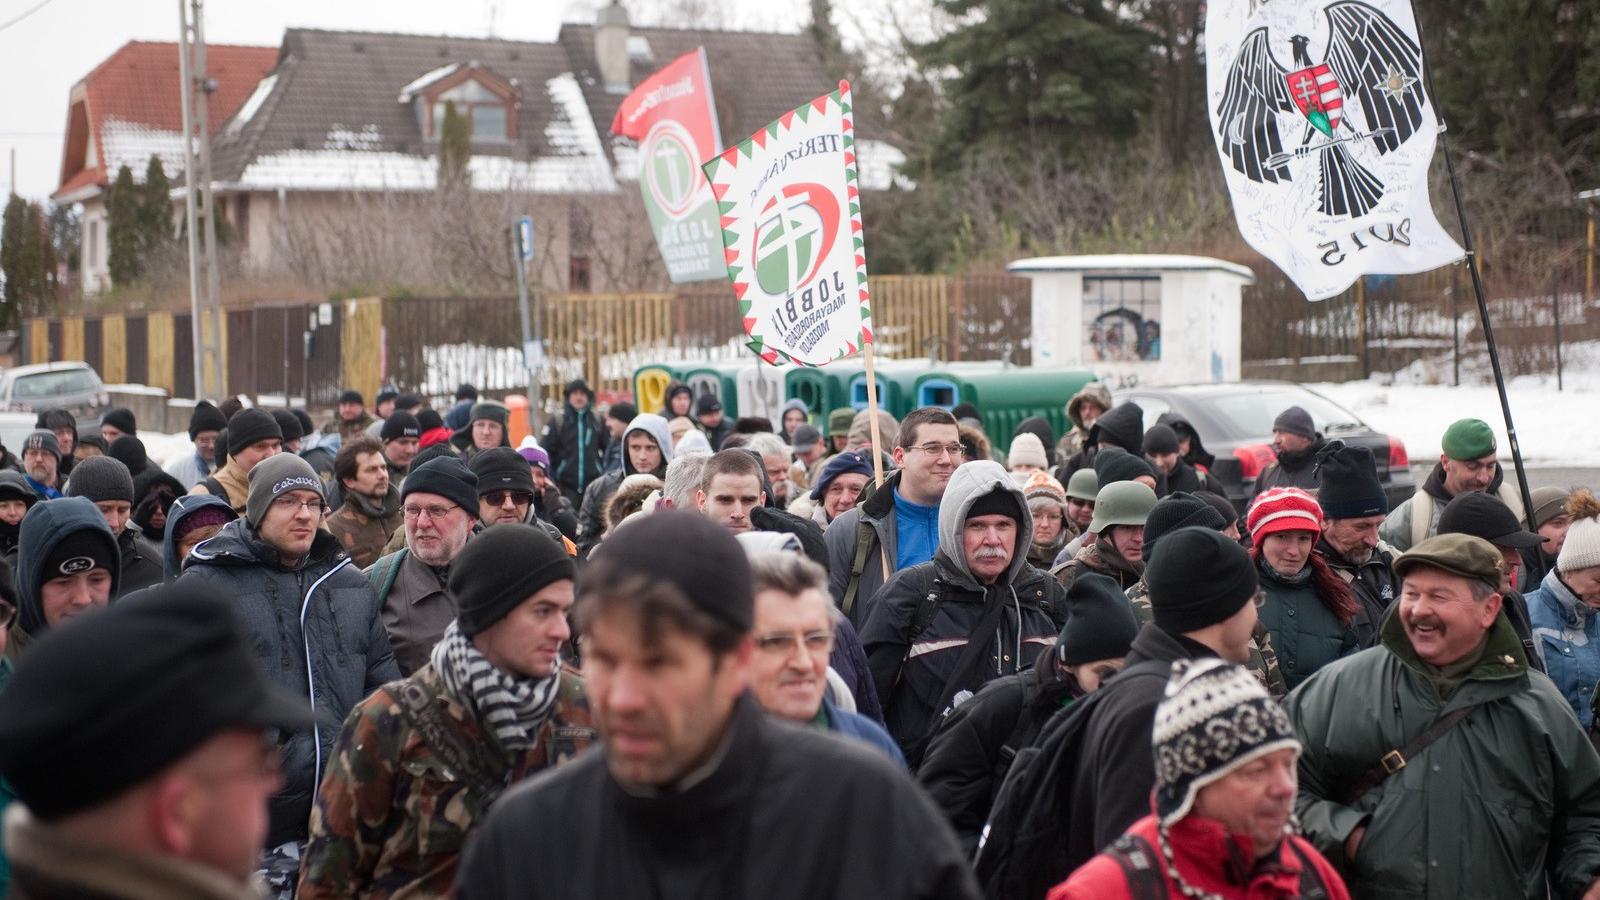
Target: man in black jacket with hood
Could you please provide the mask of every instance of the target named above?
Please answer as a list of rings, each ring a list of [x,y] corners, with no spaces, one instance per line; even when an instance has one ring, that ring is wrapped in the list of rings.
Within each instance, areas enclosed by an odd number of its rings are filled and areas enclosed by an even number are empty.
[[[15,579],[19,616],[10,633],[4,653],[12,661],[45,632],[69,619],[109,605],[118,592],[120,577],[120,553],[116,541],[95,505],[84,498],[64,498],[34,505],[22,521]]]
[[[1152,745],[1155,709],[1164,694],[1172,661],[1215,656],[1246,665],[1257,614],[1254,599],[1259,588],[1256,568],[1242,546],[1209,528],[1191,525],[1163,536],[1144,572],[1154,619],[1135,636],[1123,670],[1103,690],[1085,725],[1084,747],[1072,776],[1071,809],[1063,811],[1064,820],[1072,823],[1069,833],[1069,871],[1080,866],[1122,834],[1132,823],[1148,814],[1155,773]]]
[[[1254,483],[1252,498],[1274,487],[1295,487],[1303,489],[1315,495],[1320,486],[1320,476],[1317,466],[1318,456],[1327,445],[1326,439],[1316,430],[1311,416],[1301,407],[1291,406],[1274,419],[1272,444],[1277,460],[1258,475]]]
[[[84,497],[94,504],[117,539],[120,555],[121,573],[117,597],[164,582],[164,568],[160,549],[145,539],[131,523],[134,494],[134,481],[125,465],[110,457],[92,457],[83,461],[74,471],[66,486],[66,497]]]
[[[548,423],[540,444],[549,455],[552,477],[574,508],[579,505],[587,488],[602,474],[604,456],[610,433],[601,427],[593,411],[594,394],[583,378],[571,380],[565,387],[563,411]]]
[[[728,530],[705,516],[669,510],[619,527],[588,562],[574,611],[584,648],[586,692],[603,745],[560,768],[519,784],[498,801],[467,850],[456,881],[461,900],[507,898],[714,897],[789,900],[816,898],[944,898],[976,900],[977,888],[949,826],[903,771],[877,750],[842,737],[782,722],[764,713],[746,688],[755,647],[752,574],[742,548]],[[804,635],[759,635],[791,645]]]
[[[1144,434],[1143,409],[1137,404],[1130,401],[1116,405],[1097,420],[1090,430],[1086,445],[1058,468],[1056,478],[1064,485],[1070,480],[1072,474],[1081,468],[1092,467],[1095,454],[1100,447],[1117,447],[1136,456],[1142,455]]]

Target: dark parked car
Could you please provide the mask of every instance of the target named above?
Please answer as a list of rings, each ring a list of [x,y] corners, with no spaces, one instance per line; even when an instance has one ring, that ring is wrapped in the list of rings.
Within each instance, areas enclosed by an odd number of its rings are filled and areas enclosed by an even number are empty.
[[[1405,446],[1398,438],[1373,430],[1352,413],[1306,387],[1291,382],[1255,381],[1241,383],[1131,388],[1115,393],[1116,402],[1135,401],[1143,410],[1146,429],[1155,424],[1160,414],[1175,412],[1192,423],[1207,451],[1217,456],[1211,472],[1225,485],[1230,500],[1243,513],[1252,495],[1256,477],[1276,460],[1272,448],[1272,423],[1279,413],[1291,406],[1300,406],[1309,413],[1316,427],[1326,438],[1369,448],[1374,454],[1378,474],[1391,508],[1411,496],[1415,487]]]

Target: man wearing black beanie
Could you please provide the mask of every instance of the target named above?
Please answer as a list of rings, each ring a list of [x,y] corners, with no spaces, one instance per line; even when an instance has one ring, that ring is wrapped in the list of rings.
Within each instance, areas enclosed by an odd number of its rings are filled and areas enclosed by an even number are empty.
[[[1315,549],[1350,587],[1351,592],[1367,613],[1367,621],[1379,623],[1397,596],[1397,579],[1392,568],[1396,550],[1380,539],[1379,532],[1390,508],[1377,474],[1372,452],[1368,448],[1349,446],[1337,441],[1330,443],[1319,459],[1321,486],[1317,498],[1323,514],[1321,534]]]
[[[203,479],[209,476],[217,465],[220,457],[218,442],[219,432],[227,426],[227,420],[216,406],[203,400],[197,403],[191,414],[188,433],[193,444],[193,452],[171,463],[166,469],[167,473],[179,481],[185,491],[190,490]]]
[[[160,550],[141,535],[138,528],[131,524],[134,495],[134,481],[124,463],[112,457],[93,457],[83,461],[73,472],[64,492],[67,497],[82,497],[94,503],[117,541],[120,554],[121,574],[117,597],[164,582],[164,567]]]
[[[570,761],[595,739],[581,677],[561,660],[561,649],[571,636],[567,618],[574,599],[574,564],[562,546],[528,525],[512,524],[492,529],[469,542],[449,576],[449,591],[459,605],[459,615],[432,650],[429,662],[403,681],[383,687],[356,706],[335,743],[328,772],[319,789],[297,895],[302,900],[360,897],[379,892],[442,896],[450,894],[462,850],[495,799],[511,784]],[[369,822],[368,811],[382,809],[381,818]]]
[[[751,634],[754,615],[751,566],[731,532],[705,515],[667,510],[621,525],[598,546],[584,570],[575,611],[583,642],[586,688],[602,746],[553,773],[515,788],[497,803],[469,845],[455,885],[459,896],[483,900],[526,897],[530,884],[551,899],[634,896],[647,884],[676,896],[773,896],[774,871],[805,873],[776,896],[976,899],[973,877],[947,825],[900,768],[874,747],[773,720],[747,691],[753,653],[807,652],[805,633]],[[482,541],[515,526],[500,526],[473,540]],[[463,626],[468,606],[481,602],[463,597]],[[549,550],[535,559],[553,566]]]
[[[242,409],[228,421],[226,427],[226,443],[227,461],[213,474],[203,479],[190,490],[191,494],[211,494],[225,498],[237,513],[244,514],[250,491],[249,472],[260,462],[281,452],[283,448],[283,433],[276,419],[267,411],[257,408]]]
[[[1258,588],[1256,568],[1243,548],[1210,527],[1189,526],[1161,535],[1145,568],[1154,620],[1139,631],[1126,658],[1126,668],[1101,691],[1085,723],[1082,750],[1073,772],[1070,808],[1061,813],[1073,826],[1068,832],[1067,871],[1082,865],[1149,811],[1155,772],[1152,744],[1155,710],[1165,692],[1173,661],[1217,656],[1240,665],[1249,662],[1251,638],[1257,619],[1254,601]]]

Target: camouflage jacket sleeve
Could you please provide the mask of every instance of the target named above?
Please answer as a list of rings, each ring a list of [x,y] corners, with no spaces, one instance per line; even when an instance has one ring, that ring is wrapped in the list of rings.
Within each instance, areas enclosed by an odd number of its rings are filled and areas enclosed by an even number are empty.
[[[395,771],[391,762],[400,757],[399,741],[403,739],[401,713],[388,685],[358,704],[348,717],[335,744],[314,803],[297,896],[303,900],[360,896],[369,884],[391,826],[390,819],[394,812]]]

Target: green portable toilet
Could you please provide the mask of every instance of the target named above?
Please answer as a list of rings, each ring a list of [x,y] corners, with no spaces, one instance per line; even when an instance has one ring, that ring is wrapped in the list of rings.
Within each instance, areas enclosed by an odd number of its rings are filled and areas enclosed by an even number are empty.
[[[684,379],[684,369],[682,364],[668,363],[652,363],[636,368],[633,375],[634,393],[634,404],[641,413],[657,413],[664,405],[667,386],[673,381]]]
[[[814,421],[824,422],[831,411],[849,405],[849,381],[863,370],[863,361],[858,356],[821,367],[791,366],[785,374],[785,399],[799,399],[805,403]]]
[[[1023,420],[1036,416],[1044,417],[1058,440],[1069,426],[1064,409],[1066,401],[1085,385],[1097,378],[1093,372],[1081,369],[1010,368],[997,371],[961,373],[961,400],[972,403],[980,409],[985,431],[995,448],[1008,453],[1012,433]]]
[[[927,361],[895,360],[883,360],[875,362],[879,406],[897,419],[902,419],[915,405],[915,382],[919,373],[927,370]],[[864,369],[850,378],[846,404],[860,411],[867,406],[866,376]]]
[[[697,363],[685,365],[683,379],[692,388],[696,401],[701,396],[708,393],[717,397],[722,402],[724,415],[735,419],[739,414],[737,379],[739,370],[749,367],[754,361],[752,357],[734,362]]]

